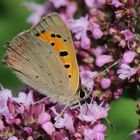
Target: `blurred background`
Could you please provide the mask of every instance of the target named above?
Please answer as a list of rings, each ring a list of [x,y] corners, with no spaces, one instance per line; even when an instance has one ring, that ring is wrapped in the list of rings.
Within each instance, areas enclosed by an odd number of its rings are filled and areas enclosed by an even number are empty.
[[[22,31],[27,29],[31,27],[26,21],[26,20],[30,13],[23,5],[24,0],[11,0],[13,1],[7,0],[0,0],[0,84],[5,88],[11,89],[14,96],[21,90],[24,84],[19,80],[16,77],[12,72],[12,71],[5,67],[1,62],[2,59],[5,51],[3,47],[2,47],[6,42],[10,40],[15,36]],[[129,92],[129,95],[127,91],[126,92],[122,97],[118,100],[112,102],[111,104],[111,108],[109,112],[109,120],[112,124],[115,129],[115,130],[112,129],[109,124],[105,121],[105,122],[110,128],[108,129],[108,133],[106,139],[107,140],[131,140],[132,138],[129,134],[137,127],[138,123],[138,114],[137,116],[135,112],[136,110],[136,102],[137,104],[136,98],[132,98],[130,95],[137,94],[133,91]],[[28,2],[32,2],[43,3],[43,0],[28,0]]]

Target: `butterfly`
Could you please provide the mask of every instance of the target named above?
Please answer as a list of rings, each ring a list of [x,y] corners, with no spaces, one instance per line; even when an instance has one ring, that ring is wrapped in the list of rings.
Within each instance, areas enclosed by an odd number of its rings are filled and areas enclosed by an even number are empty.
[[[62,103],[63,104],[70,104],[76,102],[80,98],[79,94],[82,93],[79,75],[79,70],[76,56],[72,39],[70,32],[64,21],[62,19],[57,13],[52,13],[47,16],[42,18],[38,24],[34,26],[30,29],[19,34],[11,41],[6,45],[6,52],[4,62],[6,65],[14,70],[17,76],[27,84],[38,91],[42,94],[47,96],[53,101]]]

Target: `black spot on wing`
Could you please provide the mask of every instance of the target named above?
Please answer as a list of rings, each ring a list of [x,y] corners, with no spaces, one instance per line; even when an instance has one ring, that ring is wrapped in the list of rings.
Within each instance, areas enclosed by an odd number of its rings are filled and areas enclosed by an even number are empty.
[[[35,32],[35,36],[37,36],[37,37],[41,35],[37,32],[36,34]]]
[[[53,42],[51,42],[51,46],[54,46],[56,44]]]
[[[38,74],[37,76],[36,74],[36,78],[39,78]]]
[[[61,38],[61,35],[57,34],[56,36],[57,38]]]
[[[63,65],[66,67],[64,68],[69,68],[71,66],[68,64]]]
[[[51,36],[52,38],[56,37],[56,35],[52,33]]]
[[[61,51],[60,53],[60,57],[61,55],[63,57],[68,55],[68,52],[66,51]]]

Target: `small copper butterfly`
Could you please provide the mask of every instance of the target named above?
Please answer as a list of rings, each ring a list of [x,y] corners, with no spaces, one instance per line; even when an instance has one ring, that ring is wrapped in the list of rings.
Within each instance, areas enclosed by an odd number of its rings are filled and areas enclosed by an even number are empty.
[[[46,17],[42,18],[40,22],[29,30],[23,32],[19,34],[7,45],[6,49],[6,53],[4,61],[7,66],[15,70],[15,72],[19,78],[23,80],[24,82],[32,87],[44,95],[48,96],[52,101],[59,102],[63,104],[70,104],[78,100],[81,87],[79,77],[79,70],[78,66],[75,52],[72,39],[70,32],[68,28],[64,22],[57,13],[52,13]]]

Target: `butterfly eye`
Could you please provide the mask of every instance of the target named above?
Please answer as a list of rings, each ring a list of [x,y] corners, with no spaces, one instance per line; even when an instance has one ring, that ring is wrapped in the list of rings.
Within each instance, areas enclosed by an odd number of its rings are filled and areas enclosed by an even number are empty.
[[[86,92],[81,90],[79,94],[80,98],[84,98],[86,94],[84,93]]]

